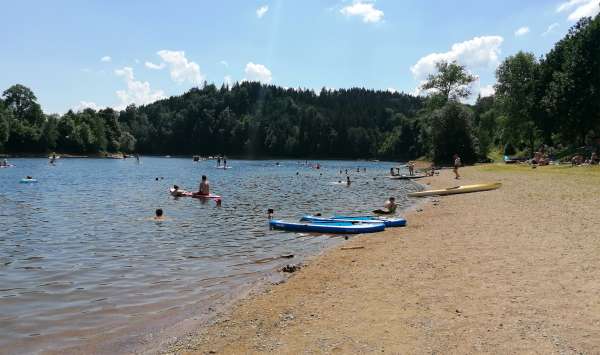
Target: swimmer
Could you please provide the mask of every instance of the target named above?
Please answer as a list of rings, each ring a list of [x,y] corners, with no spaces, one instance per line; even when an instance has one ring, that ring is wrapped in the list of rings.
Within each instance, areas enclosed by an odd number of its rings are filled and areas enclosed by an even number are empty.
[[[159,221],[160,221],[164,220],[163,211],[160,207],[159,209],[156,209],[155,213],[154,220]]]

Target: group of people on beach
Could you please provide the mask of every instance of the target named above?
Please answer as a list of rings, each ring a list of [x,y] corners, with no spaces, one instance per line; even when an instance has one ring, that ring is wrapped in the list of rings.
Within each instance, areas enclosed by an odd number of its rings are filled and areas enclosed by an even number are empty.
[[[576,155],[571,158],[571,165],[573,166],[586,164],[589,165],[596,165],[600,164],[600,158],[597,152],[593,151],[589,159],[585,159],[584,155],[578,154]]]

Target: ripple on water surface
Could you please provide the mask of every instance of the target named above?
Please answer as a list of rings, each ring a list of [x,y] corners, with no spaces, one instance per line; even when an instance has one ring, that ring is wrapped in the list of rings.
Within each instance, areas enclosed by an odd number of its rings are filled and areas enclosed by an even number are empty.
[[[94,338],[95,334],[139,334],[151,324],[169,325],[181,319],[202,313],[240,288],[264,277],[280,266],[316,252],[340,239],[327,236],[303,235],[268,230],[265,210],[273,207],[278,218],[296,220],[306,213],[365,213],[380,206],[387,197],[395,196],[401,206],[409,204],[405,194],[418,188],[410,182],[390,180],[383,178],[393,163],[325,161],[319,171],[290,160],[277,167],[274,161],[231,161],[232,170],[215,169],[214,161],[193,162],[189,159],[143,158],[140,165],[133,160],[91,159],[60,159],[56,166],[50,166],[45,159],[15,159],[16,168],[0,170],[0,217],[5,227],[0,236],[0,344],[4,350],[21,352],[77,346]],[[217,209],[214,202],[185,198],[174,199],[167,192],[173,183],[188,189],[196,189],[201,174],[208,175],[213,192],[223,196],[223,206]],[[150,218],[157,207],[165,209],[167,221],[157,222]],[[347,178],[340,170],[348,169],[353,183],[349,187],[336,182]],[[19,184],[19,179],[27,175],[37,177],[38,184]],[[278,256],[296,254],[292,261]],[[356,173],[357,166],[368,168],[366,172]]]

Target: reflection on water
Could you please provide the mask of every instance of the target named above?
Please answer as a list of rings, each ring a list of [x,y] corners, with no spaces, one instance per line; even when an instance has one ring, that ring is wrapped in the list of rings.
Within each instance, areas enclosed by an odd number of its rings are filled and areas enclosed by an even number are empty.
[[[319,251],[336,240],[328,236],[303,235],[269,230],[266,221],[266,209],[273,208],[277,218],[296,220],[305,213],[364,213],[379,207],[388,196],[396,196],[400,206],[407,205],[406,192],[417,190],[412,183],[382,178],[393,164],[382,163],[322,161],[320,171],[293,161],[283,161],[279,167],[272,161],[229,161],[233,169],[216,169],[214,160],[193,163],[191,159],[142,158],[141,165],[132,160],[60,159],[56,166],[50,166],[45,159],[14,159],[16,167],[0,170],[0,310],[0,348],[15,352],[65,348],[90,341],[97,334],[134,333],[165,312],[170,313],[171,322],[207,312],[211,304],[230,295],[233,290],[263,277],[282,265]],[[186,189],[197,189],[201,174],[208,175],[212,192],[223,196],[223,205],[218,209],[213,201],[170,197],[167,189],[174,184]],[[166,221],[152,221],[154,209],[164,208]],[[36,184],[19,184],[19,179],[29,174],[40,181]],[[336,182],[346,179],[347,168],[352,180],[351,187]],[[278,257],[290,254],[297,256],[292,261]],[[366,172],[355,172],[358,166],[367,168]]]

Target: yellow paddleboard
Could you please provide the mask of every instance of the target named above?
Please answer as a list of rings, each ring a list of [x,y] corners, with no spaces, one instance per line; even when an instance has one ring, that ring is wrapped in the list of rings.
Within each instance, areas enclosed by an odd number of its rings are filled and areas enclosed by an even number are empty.
[[[422,197],[438,195],[447,195],[473,192],[493,190],[497,189],[503,184],[499,183],[490,183],[486,184],[481,184],[458,186],[444,189],[424,191],[411,193],[408,194],[409,197]]]

